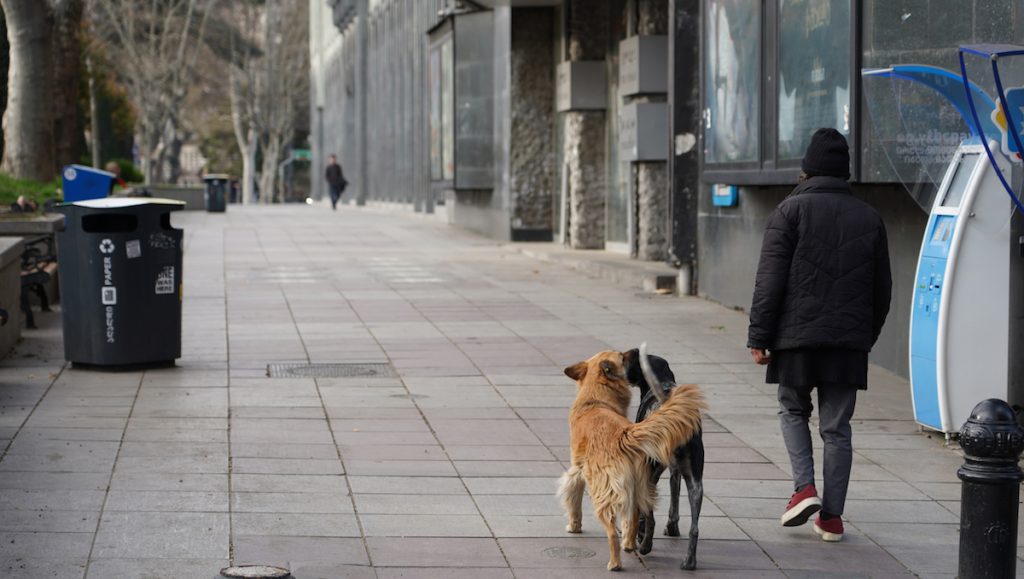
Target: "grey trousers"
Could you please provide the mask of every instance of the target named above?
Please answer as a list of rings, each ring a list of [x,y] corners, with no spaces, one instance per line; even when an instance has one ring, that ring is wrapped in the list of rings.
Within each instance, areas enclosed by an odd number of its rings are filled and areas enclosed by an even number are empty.
[[[844,510],[852,463],[852,432],[850,421],[855,408],[857,392],[857,387],[829,386],[817,389],[819,410],[819,433],[824,443],[823,466],[824,489],[822,494],[823,512],[840,516]],[[790,457],[795,488],[799,488],[814,482],[814,465],[812,441],[808,423],[813,408],[810,389],[779,386],[778,390],[779,412],[782,433]]]

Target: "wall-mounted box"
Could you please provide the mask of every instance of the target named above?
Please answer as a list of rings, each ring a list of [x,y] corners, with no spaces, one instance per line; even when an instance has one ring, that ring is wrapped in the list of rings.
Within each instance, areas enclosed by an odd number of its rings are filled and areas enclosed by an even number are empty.
[[[712,198],[713,206],[722,207],[733,207],[738,205],[738,187],[734,185],[713,184],[712,187]]]
[[[607,69],[604,61],[567,61],[559,64],[556,71],[556,111],[561,112],[580,110],[605,110],[607,106]]]
[[[659,94],[668,92],[668,36],[651,35],[649,36],[632,36],[620,42],[619,47],[619,92],[621,96],[627,96],[641,94]]]
[[[664,161],[668,160],[669,141],[668,104],[663,103],[634,103],[622,106],[619,111],[619,136],[620,158],[624,161]]]

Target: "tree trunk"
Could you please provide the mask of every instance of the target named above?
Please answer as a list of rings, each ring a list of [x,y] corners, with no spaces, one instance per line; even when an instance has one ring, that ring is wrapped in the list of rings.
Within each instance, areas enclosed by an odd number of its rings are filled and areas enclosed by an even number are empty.
[[[258,141],[254,130],[250,129],[245,141],[239,144],[242,157],[243,166],[242,177],[242,198],[244,203],[249,204],[255,202],[255,179],[256,157]]]
[[[53,13],[53,85],[52,96],[48,101],[52,102],[54,118],[53,122],[56,160],[58,169],[66,164],[79,163],[83,144],[81,124],[79,113],[79,102],[81,79],[81,29],[84,4],[83,0],[49,0]]]
[[[273,203],[276,196],[276,192],[275,187],[276,183],[278,159],[280,152],[280,140],[276,138],[268,138],[263,149],[263,156],[262,171],[260,181],[260,202],[266,204]]]
[[[48,7],[35,0],[0,0],[0,4],[6,16],[10,53],[8,104],[3,116],[5,147],[1,169],[15,177],[44,181],[52,180],[57,173],[54,151],[51,64],[54,60],[52,43],[53,17]]]
[[[90,145],[92,160],[92,166],[96,168],[101,168],[101,142],[100,133],[99,110],[95,77],[95,70],[91,58],[87,57],[86,63],[88,78],[88,84],[90,115]]]
[[[159,155],[160,132],[158,128],[151,127],[149,122],[143,121],[140,128],[142,146],[139,154],[141,166],[144,178],[144,184],[148,186],[155,182],[159,177],[159,167],[158,169]]]

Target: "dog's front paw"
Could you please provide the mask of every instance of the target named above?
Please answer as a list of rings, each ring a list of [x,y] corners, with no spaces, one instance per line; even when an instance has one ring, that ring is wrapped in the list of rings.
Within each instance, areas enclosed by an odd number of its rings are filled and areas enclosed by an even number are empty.
[[[678,523],[668,523],[664,531],[664,536],[675,537],[679,537],[680,533]]]
[[[681,569],[686,570],[696,570],[696,557],[688,557],[681,565]]]
[[[566,526],[566,532],[574,534],[578,534],[582,532],[581,523],[571,523]]]
[[[609,562],[607,566],[607,570],[609,571],[618,572],[616,571],[621,571],[622,567],[620,563],[617,563]]]

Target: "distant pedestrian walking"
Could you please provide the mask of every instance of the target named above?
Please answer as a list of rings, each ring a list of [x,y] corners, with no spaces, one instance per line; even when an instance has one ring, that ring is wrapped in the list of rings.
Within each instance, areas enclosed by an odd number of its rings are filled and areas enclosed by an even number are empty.
[[[849,148],[844,136],[834,129],[819,129],[813,136],[802,163],[800,183],[768,218],[753,294],[747,345],[756,364],[767,365],[766,382],[778,384],[780,426],[791,462],[795,491],[781,520],[784,526],[800,526],[820,510],[813,529],[826,541],[841,541],[844,531],[842,521],[852,462],[852,430],[850,424],[858,390],[867,388],[868,353],[877,340],[890,308],[891,278],[886,229],[876,210],[853,195],[849,182]],[[824,444],[823,500],[817,497],[811,439],[808,423],[813,407],[810,391],[818,388],[819,432]]]
[[[325,177],[329,187],[329,192],[332,208],[334,210],[347,185],[341,166],[338,163],[335,154],[329,155],[329,162],[325,171]]]

